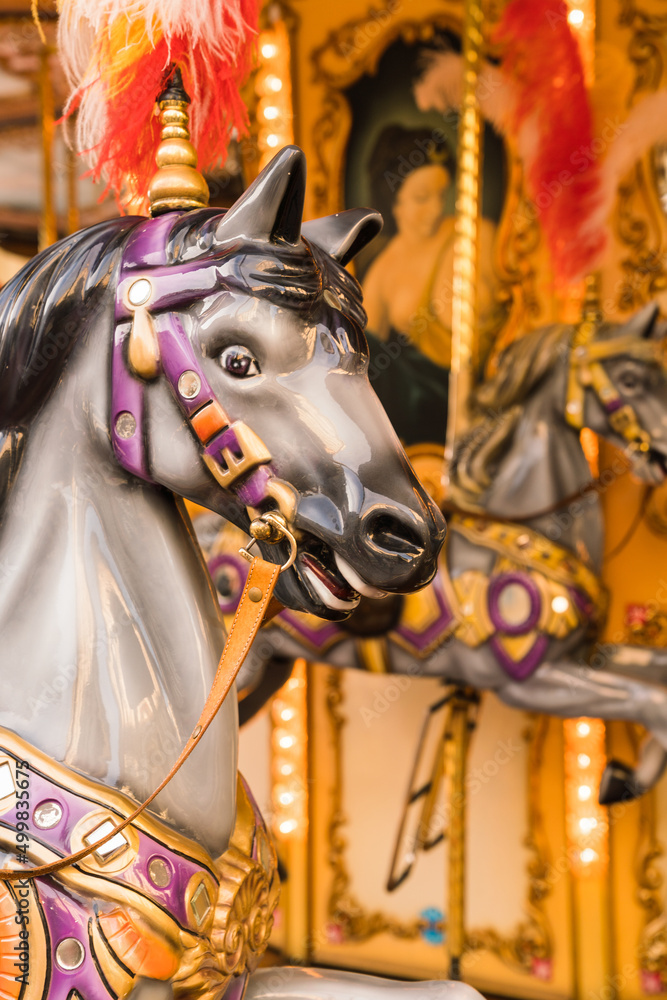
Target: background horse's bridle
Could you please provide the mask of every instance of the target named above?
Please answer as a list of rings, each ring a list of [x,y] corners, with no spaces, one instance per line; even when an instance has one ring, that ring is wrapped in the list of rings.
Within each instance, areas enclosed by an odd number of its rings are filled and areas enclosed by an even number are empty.
[[[610,426],[626,443],[626,452],[630,458],[638,453],[646,455],[651,449],[651,434],[641,426],[634,407],[624,400],[604,369],[602,361],[622,355],[655,362],[666,368],[667,358],[662,342],[627,333],[607,340],[594,340],[599,324],[586,318],[576,329],[569,352],[568,380],[565,407],[565,417],[568,424],[578,430],[584,427],[584,398],[586,387],[593,390],[606,416]]]

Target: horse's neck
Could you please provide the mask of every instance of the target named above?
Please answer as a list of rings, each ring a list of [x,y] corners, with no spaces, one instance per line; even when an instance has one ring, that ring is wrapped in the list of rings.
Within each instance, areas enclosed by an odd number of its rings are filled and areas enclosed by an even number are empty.
[[[599,572],[603,547],[603,522],[598,495],[587,487],[591,480],[590,469],[581,446],[578,433],[557,416],[557,408],[552,405],[551,386],[529,398],[514,435],[512,445],[499,467],[487,495],[485,507],[491,515],[520,521],[552,540],[576,553]]]
[[[206,699],[222,646],[223,633],[217,605],[188,523],[170,494],[134,480],[115,464],[104,428],[108,367],[102,365],[97,397],[88,400],[75,366],[30,428],[21,468],[1,516],[0,565],[5,569],[0,586],[0,631],[3,637],[0,661],[0,723],[57,760],[109,786],[127,787],[139,800],[147,796],[165,775],[193,728]],[[236,726],[236,708],[231,699],[208,734],[204,759],[197,750],[180,774],[157,800],[156,812],[166,811],[169,821],[185,834],[196,835],[215,855],[224,849],[233,817]]]

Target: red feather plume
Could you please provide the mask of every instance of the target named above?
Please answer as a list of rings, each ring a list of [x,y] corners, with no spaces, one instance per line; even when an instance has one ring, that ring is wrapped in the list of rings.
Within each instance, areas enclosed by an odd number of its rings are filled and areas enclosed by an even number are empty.
[[[606,237],[600,228],[585,225],[598,205],[600,190],[600,168],[596,159],[580,155],[582,150],[590,150],[593,137],[592,116],[578,44],[567,22],[568,9],[564,0],[510,0],[492,39],[501,46],[502,75],[512,81],[516,95],[512,111],[511,130],[516,133],[531,129],[534,151],[526,176],[527,191],[536,208],[545,237],[550,247],[556,281],[561,285],[586,273],[598,259],[604,248]]]
[[[77,112],[77,147],[90,161],[93,178],[104,178],[123,203],[144,198],[156,167],[155,161],[160,131],[154,108],[173,64],[179,65],[191,100],[190,115],[192,139],[204,171],[224,161],[230,137],[247,131],[248,115],[239,92],[252,67],[258,30],[258,0],[59,0],[60,12],[59,41],[61,56],[74,90],[65,113]]]

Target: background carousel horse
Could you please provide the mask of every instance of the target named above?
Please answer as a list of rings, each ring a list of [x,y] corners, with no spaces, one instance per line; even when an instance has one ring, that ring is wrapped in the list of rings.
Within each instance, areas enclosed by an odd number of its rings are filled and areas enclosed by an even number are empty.
[[[27,949],[19,935],[29,922],[28,993],[40,997],[239,997],[266,944],[277,894],[275,856],[249,792],[236,776],[237,718],[235,697],[227,700],[200,744],[142,818],[106,844],[101,838],[155,789],[190,736],[211,685],[223,642],[222,618],[182,500],[184,496],[248,528],[249,517],[279,506],[298,539],[296,563],[281,575],[276,592],[286,605],[338,621],[359,601],[353,585],[407,593],[432,579],[444,534],[443,517],[418,483],[367,380],[360,289],[341,266],[379,229],[376,213],[360,210],[311,223],[301,228],[306,167],[299,149],[283,150],[227,214],[212,209],[114,220],[68,237],[31,261],[0,294],[1,560],[0,846],[10,867],[56,862],[82,846],[97,850],[52,877],[0,885],[2,953]],[[294,969],[283,977],[279,990],[251,975],[247,996],[410,995],[416,988],[353,976]],[[2,994],[16,998],[24,986],[1,968]],[[285,542],[262,549],[285,559]]]
[[[292,657],[304,656],[333,665],[442,677],[446,681],[490,690],[512,707],[567,717],[587,716],[638,721],[650,731],[635,769],[614,761],[607,766],[599,794],[604,805],[643,793],[659,779],[667,761],[667,661],[664,652],[627,646],[600,647],[591,659],[591,645],[605,618],[606,596],[599,579],[603,552],[603,513],[578,434],[583,425],[625,450],[635,475],[652,484],[664,481],[667,464],[667,389],[663,327],[656,323],[657,307],[649,306],[624,325],[585,322],[579,328],[558,326],[537,330],[511,345],[502,355],[496,377],[479,388],[476,399],[478,417],[458,447],[450,474],[450,496],[458,506],[450,518],[448,539],[434,583],[418,594],[365,602],[344,624],[336,625],[286,610],[264,629],[243,671],[240,685],[250,691],[247,716],[273,687],[272,674],[277,667],[279,681]],[[214,555],[209,564],[219,587],[230,586],[230,570]]]

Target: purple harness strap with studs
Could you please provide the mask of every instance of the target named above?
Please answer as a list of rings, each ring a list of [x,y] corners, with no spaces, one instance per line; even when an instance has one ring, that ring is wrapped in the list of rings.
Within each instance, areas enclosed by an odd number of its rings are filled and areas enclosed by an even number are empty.
[[[269,465],[271,457],[263,443],[245,423],[231,420],[213,391],[175,309],[220,288],[220,271],[211,260],[204,268],[201,259],[174,265],[165,264],[165,246],[177,212],[141,222],[131,233],[125,248],[117,290],[115,314],[117,324],[113,343],[111,405],[111,437],[115,455],[123,468],[149,483],[154,483],[148,468],[144,422],[144,380],[131,371],[127,355],[133,319],[132,293],[135,289],[136,306],[149,308],[159,347],[161,373],[168,383],[188,424],[201,445],[203,461],[224,490],[234,488],[244,506],[256,506],[266,495],[266,485],[272,474]]]

